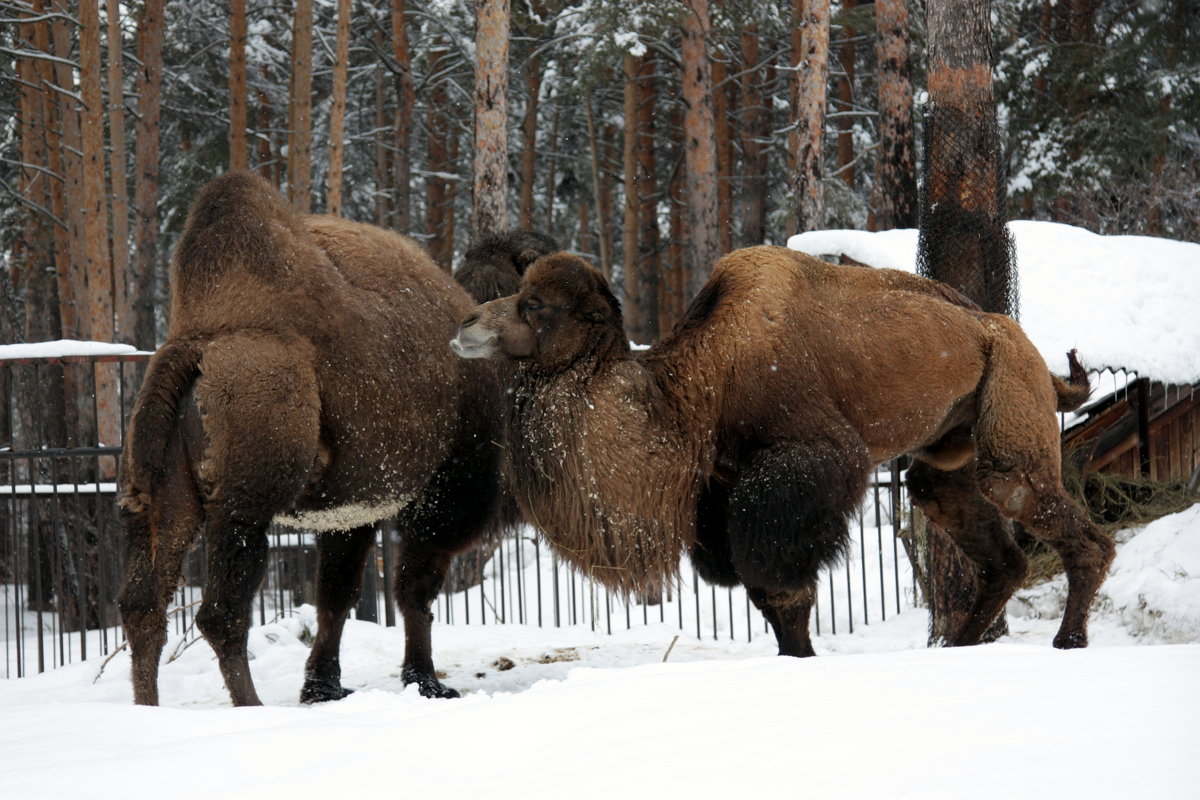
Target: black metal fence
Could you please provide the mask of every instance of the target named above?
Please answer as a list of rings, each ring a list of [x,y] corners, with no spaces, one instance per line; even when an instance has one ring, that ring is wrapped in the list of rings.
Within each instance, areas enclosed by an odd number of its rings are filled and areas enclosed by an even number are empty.
[[[124,643],[114,599],[122,578],[124,539],[115,511],[116,461],[122,442],[99,440],[99,416],[104,408],[120,409],[123,424],[148,354],[0,358],[0,632],[4,677],[20,677],[112,651]],[[667,624],[700,638],[749,640],[766,634],[766,624],[742,591],[708,587],[685,561],[679,578],[657,596],[623,597],[610,592],[567,567],[526,527],[521,532],[474,556],[480,568],[457,570],[454,584],[435,602],[435,619],[444,624],[521,624],[543,626],[583,626],[607,633],[648,624]],[[908,506],[896,471],[879,470],[854,527],[854,544],[847,562],[823,577],[813,629],[821,633],[847,633],[887,618],[914,604],[917,591],[902,542],[895,534],[907,520]],[[315,546],[313,534],[274,527],[270,533],[270,565],[255,607],[256,622],[265,623],[314,598]],[[391,596],[395,529],[382,524],[365,576],[364,599],[355,613],[361,619],[397,624]],[[196,636],[193,623],[204,580],[203,542],[185,561],[184,578],[168,619],[177,644]],[[97,399],[97,386],[115,392],[115,397]]]

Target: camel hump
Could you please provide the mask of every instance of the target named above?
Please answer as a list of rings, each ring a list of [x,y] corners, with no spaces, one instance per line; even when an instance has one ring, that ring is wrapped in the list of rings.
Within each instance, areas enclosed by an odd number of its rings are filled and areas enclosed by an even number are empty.
[[[215,280],[233,270],[256,275],[263,278],[284,277],[291,269],[299,238],[303,236],[300,221],[276,190],[257,174],[238,170],[217,177],[204,186],[191,207],[185,228],[176,250],[173,268],[181,291],[212,286]]]
[[[175,430],[180,402],[196,379],[204,349],[203,343],[195,340],[177,340],[163,345],[152,358],[132,415],[122,461],[122,505],[141,505],[158,490],[168,469],[168,449]]]
[[[1090,396],[1091,389],[1086,369],[1077,358],[1076,350],[1072,349],[1067,354],[1069,365],[1069,375],[1065,380],[1057,376],[1052,376],[1057,399],[1057,411],[1062,412],[1076,411]]]

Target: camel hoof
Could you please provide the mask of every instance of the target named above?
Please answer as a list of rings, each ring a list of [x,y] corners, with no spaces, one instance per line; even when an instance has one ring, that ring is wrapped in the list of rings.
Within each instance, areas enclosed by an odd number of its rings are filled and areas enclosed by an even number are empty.
[[[1086,632],[1074,631],[1068,632],[1059,632],[1055,637],[1053,641],[1053,647],[1060,649],[1075,649],[1087,647],[1088,641]]]
[[[460,697],[460,692],[444,685],[431,674],[412,672],[405,670],[402,676],[405,685],[416,684],[421,695],[427,698],[448,699]]]
[[[304,685],[300,694],[300,702],[304,704],[311,704],[341,700],[353,693],[352,689],[342,687],[340,683],[327,680],[309,679]]]

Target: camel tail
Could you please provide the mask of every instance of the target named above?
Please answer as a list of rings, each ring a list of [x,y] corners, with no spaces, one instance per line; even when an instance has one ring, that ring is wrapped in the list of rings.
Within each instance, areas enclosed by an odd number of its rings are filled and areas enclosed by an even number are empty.
[[[1091,392],[1087,371],[1077,358],[1076,351],[1073,349],[1067,353],[1069,364],[1069,375],[1065,380],[1057,376],[1052,375],[1054,386],[1058,401],[1056,409],[1060,412],[1076,411],[1087,400]]]
[[[191,207],[184,231],[176,248],[173,264],[176,291],[185,293],[209,288],[219,283],[221,277],[232,270],[254,274],[264,278],[282,277],[290,271],[288,253],[295,249],[292,237],[301,236],[299,220],[276,190],[258,175],[245,171],[231,171],[214,179],[204,186]]]
[[[169,448],[177,427],[177,418],[180,402],[197,378],[204,343],[192,340],[181,340],[166,344],[157,351],[150,364],[131,419],[122,460],[122,508],[135,513],[145,509],[162,485],[169,466],[168,457]]]

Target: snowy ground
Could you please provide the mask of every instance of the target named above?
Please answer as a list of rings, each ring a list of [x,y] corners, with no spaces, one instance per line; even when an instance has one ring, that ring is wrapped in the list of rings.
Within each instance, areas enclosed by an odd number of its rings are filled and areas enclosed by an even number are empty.
[[[87,797],[304,797],[383,792],[418,796],[559,797],[755,796],[981,798],[985,797],[1194,798],[1200,775],[1200,690],[1200,505],[1124,536],[1091,625],[1093,647],[1065,653],[1049,648],[1062,600],[1061,580],[1027,590],[1009,608],[1013,635],[999,644],[956,650],[924,650],[926,617],[919,609],[815,643],[822,658],[803,660],[772,658],[770,642],[701,641],[666,624],[602,635],[582,626],[544,629],[526,625],[436,626],[434,651],[447,683],[465,691],[460,701],[427,700],[399,683],[402,631],[351,621],[344,646],[344,681],[360,691],[340,703],[310,708],[296,705],[312,611],[254,629],[251,643],[254,677],[267,708],[230,709],[211,652],[201,641],[163,669],[161,709],[131,706],[128,655],[120,654],[101,671],[98,659],[21,680],[0,681],[0,783],[4,798]]]

